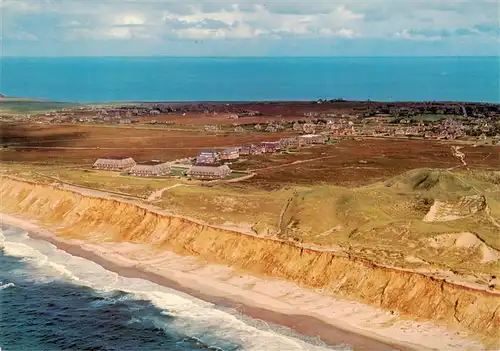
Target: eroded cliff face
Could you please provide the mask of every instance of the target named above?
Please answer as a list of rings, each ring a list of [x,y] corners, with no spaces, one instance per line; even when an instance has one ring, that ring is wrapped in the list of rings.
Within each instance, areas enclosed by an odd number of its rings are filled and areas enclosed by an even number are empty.
[[[489,342],[500,339],[500,297],[491,293],[474,290],[418,274],[380,267],[364,260],[338,256],[331,253],[303,249],[292,244],[249,236],[192,222],[188,220],[156,213],[131,203],[126,203],[110,199],[87,197],[75,192],[1,177],[0,194],[0,210],[21,218],[38,220],[40,224],[62,236],[78,238],[93,241],[124,241],[153,244],[180,254],[195,255],[208,262],[225,264],[254,273],[287,279],[307,287],[322,288],[327,292],[341,297],[358,301],[418,318],[428,319],[448,325],[462,327],[483,337]]]

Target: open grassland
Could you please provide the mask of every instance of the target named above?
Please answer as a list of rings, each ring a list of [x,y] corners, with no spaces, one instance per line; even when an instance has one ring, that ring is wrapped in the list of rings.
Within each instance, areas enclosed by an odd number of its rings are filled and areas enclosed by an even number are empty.
[[[234,189],[225,184],[212,187],[178,187],[163,193],[161,207],[215,224],[237,223],[251,228],[260,235],[271,236],[326,248],[339,247],[385,265],[428,270],[435,266],[466,275],[482,274],[491,277],[500,269],[500,226],[500,185],[483,180],[484,175],[499,177],[499,172],[452,172],[441,170],[419,169],[404,174],[386,181],[355,188],[347,188],[332,185],[288,188],[272,191]],[[446,203],[450,212],[457,213],[455,217],[446,218],[445,214],[429,220],[424,220],[436,202]],[[471,199],[470,204],[462,205],[463,199]],[[467,241],[463,248],[455,242]]]
[[[187,157],[194,157],[200,149],[207,148],[220,149],[265,141],[277,140],[291,133],[267,133],[263,132],[241,133],[230,132],[214,134],[202,132],[198,130],[188,131],[170,130],[166,127],[159,128],[108,126],[3,124],[2,129],[2,141],[1,158],[4,163],[51,165],[75,165],[88,168],[97,158],[105,156],[132,156],[137,162],[155,159],[167,161]],[[345,140],[330,145],[318,146],[279,153],[244,157],[230,167],[236,170],[255,170],[257,176],[243,183],[237,183],[234,187],[256,187],[268,190],[297,185],[326,185],[359,186],[389,178],[415,168],[438,168],[445,169],[461,166],[460,161],[452,155],[451,147],[454,143],[425,140],[406,140],[365,138]],[[496,169],[500,164],[500,149],[496,146],[483,146],[463,145],[462,151],[469,168],[475,169]]]
[[[206,133],[198,130],[190,131],[169,130],[168,128],[152,127],[60,125],[21,125],[2,123],[2,144],[10,146],[2,150],[2,161],[22,162],[44,164],[69,164],[90,165],[99,157],[108,155],[133,157],[137,161],[144,161],[155,159],[168,161],[180,158],[195,156],[200,149],[207,148],[219,149],[264,141],[276,140],[289,135],[289,133]]]
[[[273,235],[278,228],[280,212],[292,194],[292,189],[286,189],[273,192],[269,192],[256,189],[248,192],[234,190],[224,185],[218,185],[211,187],[187,186],[175,188],[165,192],[162,197],[160,206],[176,213],[181,213],[191,217],[201,219],[217,225],[226,224],[233,224],[249,228],[262,235]]]
[[[111,192],[117,192],[141,198],[147,198],[152,192],[176,184],[183,182],[176,177],[154,178],[144,178],[131,176],[115,172],[96,170],[85,168],[81,168],[77,165],[56,166],[19,164],[3,164],[3,174],[8,174],[49,184],[59,182],[92,189]]]
[[[461,165],[460,161],[452,156],[451,148],[453,144],[444,142],[420,140],[368,139],[370,138],[343,140],[333,145],[317,146],[309,148],[300,149],[290,153],[280,153],[273,155],[252,156],[233,165],[235,169],[249,169],[256,170],[257,176],[247,182],[253,185],[269,189],[279,188],[285,185],[300,184],[304,185],[315,184],[333,184],[345,186],[355,186],[364,185],[392,177],[415,168],[439,168],[444,169],[453,168]],[[469,145],[460,150],[465,153],[468,166],[474,169],[498,169],[500,162],[500,148],[493,146],[482,146],[474,147]]]
[[[487,262],[479,262],[485,258],[479,252],[479,242],[483,242],[490,248],[492,253],[500,249],[500,228],[497,223],[500,218],[500,185],[484,181],[468,172],[455,172],[422,169],[412,171],[391,180],[353,189],[332,186],[316,187],[298,192],[285,213],[280,235],[304,242],[313,243],[323,246],[337,245],[363,251],[366,256],[379,261],[385,261],[402,266],[412,264],[406,260],[411,255],[416,256],[430,264],[434,263],[469,273],[480,270],[492,274],[499,269],[498,258]],[[432,247],[430,240],[440,235],[456,234],[471,233],[480,240],[469,248],[442,247]],[[448,212],[456,214],[452,217],[443,215],[428,221],[424,220],[436,201],[446,204]],[[463,199],[471,199],[477,203],[462,205]]]

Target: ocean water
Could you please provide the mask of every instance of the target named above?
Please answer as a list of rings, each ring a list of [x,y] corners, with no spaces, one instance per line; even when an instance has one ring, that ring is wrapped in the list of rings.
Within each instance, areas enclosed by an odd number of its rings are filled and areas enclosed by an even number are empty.
[[[412,101],[430,100],[500,102],[499,57],[446,57],[330,58],[185,58],[161,57],[27,58],[5,57],[2,61],[0,92],[8,96],[28,97],[71,102],[152,101],[231,101],[254,100],[305,100],[342,98],[351,100]]]
[[[123,278],[90,261],[66,253],[47,242],[30,238],[26,233],[19,229],[3,225],[0,234],[0,347],[4,351],[114,350],[121,351],[192,351],[197,350],[228,351],[253,350],[257,351],[332,350],[350,350],[349,346],[328,347],[318,340],[299,336],[288,329],[238,315],[234,310],[220,309],[213,305],[184,294],[141,279]]]

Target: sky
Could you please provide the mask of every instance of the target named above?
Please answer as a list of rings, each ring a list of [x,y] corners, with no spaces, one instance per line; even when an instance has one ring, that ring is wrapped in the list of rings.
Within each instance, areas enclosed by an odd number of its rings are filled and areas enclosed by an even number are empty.
[[[326,0],[315,1],[275,0],[270,1],[250,0],[237,1],[179,0],[0,0],[0,46],[2,56],[151,56],[160,55],[183,56],[438,56],[459,55],[470,56],[499,55],[499,29],[500,10],[498,0],[451,0],[447,1],[427,0],[354,0],[348,1]]]

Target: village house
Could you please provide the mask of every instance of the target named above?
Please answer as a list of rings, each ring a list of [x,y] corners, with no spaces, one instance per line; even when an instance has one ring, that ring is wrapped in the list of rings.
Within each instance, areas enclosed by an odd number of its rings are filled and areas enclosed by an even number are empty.
[[[127,170],[131,168],[136,165],[136,163],[133,158],[129,157],[123,157],[110,156],[97,159],[93,165],[93,168],[102,170],[117,171],[122,171]]]
[[[266,127],[265,131],[268,132],[274,133],[278,131],[277,127],[271,124],[270,124]]]
[[[147,162],[139,163],[134,166],[129,170],[129,174],[136,176],[147,177],[154,177],[167,175],[171,174],[171,168],[169,163],[157,161],[149,161]]]
[[[196,163],[199,164],[216,164],[219,158],[217,152],[214,150],[201,150],[198,154],[196,158]]]
[[[253,144],[249,145],[245,145],[241,147],[239,151],[240,155],[258,155],[264,153],[264,148],[262,145],[258,145]]]
[[[187,176],[191,178],[203,180],[219,179],[223,179],[231,174],[231,169],[226,165],[214,166],[210,166],[194,165],[189,168],[187,172]]]
[[[243,127],[239,126],[237,126],[234,128],[234,132],[236,132],[240,133],[245,131]]]
[[[328,139],[325,135],[315,134],[309,134],[305,135],[299,136],[299,139],[303,141],[306,145],[317,144],[325,144]]]
[[[277,131],[281,131],[286,129],[286,122],[279,122],[275,124],[275,129],[276,127]]]
[[[331,130],[333,138],[334,137],[348,136],[352,136],[356,135],[356,131],[354,127],[354,126],[347,127],[346,125],[332,125]]]
[[[230,148],[222,151],[221,156],[221,160],[225,161],[229,161],[236,160],[239,158],[239,149],[237,148]]]
[[[451,140],[456,139],[465,135],[465,129],[463,125],[459,122],[455,120],[449,118],[441,122],[440,127],[439,138],[442,139],[447,139]]]
[[[208,132],[215,132],[219,131],[219,126],[217,125],[205,125],[204,128],[205,131]]]
[[[306,123],[302,126],[303,128],[303,132],[307,134],[314,134],[316,130],[316,125],[313,123]]]
[[[278,141],[268,141],[266,142],[262,142],[261,144],[265,153],[273,153],[279,150],[280,148],[280,142]]]
[[[253,145],[251,152],[252,155],[259,155],[265,153],[265,149],[263,145],[261,144],[256,144],[258,145]]]
[[[241,155],[251,155],[252,151],[254,147],[254,145],[245,145],[240,148],[239,153]]]
[[[293,130],[296,131],[302,131],[302,127],[300,123],[299,122],[295,122],[293,125]]]
[[[257,116],[261,114],[259,111],[247,111],[249,112],[244,113],[248,116],[252,117]]]
[[[280,147],[281,149],[288,148],[296,148],[300,146],[299,140],[300,139],[295,137],[291,137],[289,138],[284,138],[280,139],[279,144],[280,142]]]
[[[321,130],[325,129],[326,125],[326,123],[324,123],[320,121],[320,123],[319,121],[316,125],[316,129],[321,129]]]

